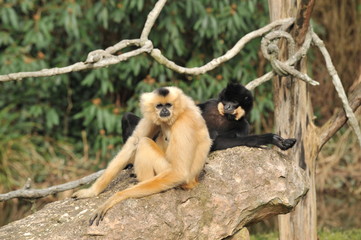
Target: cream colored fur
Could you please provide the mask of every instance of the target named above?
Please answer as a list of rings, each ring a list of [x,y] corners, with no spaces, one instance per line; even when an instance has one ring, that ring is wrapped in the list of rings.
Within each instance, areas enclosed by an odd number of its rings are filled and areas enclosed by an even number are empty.
[[[186,189],[193,188],[198,182],[198,176],[204,166],[211,144],[211,140],[204,120],[199,109],[195,104],[192,99],[185,95],[179,88],[173,87],[166,87],[169,91],[169,95],[163,96],[159,95],[157,91],[142,94],[140,101],[140,106],[143,116],[132,135],[127,141],[121,150],[110,163],[104,173],[90,188],[81,190],[72,195],[76,198],[85,198],[95,196],[102,192],[110,182],[117,174],[121,170],[129,163],[134,163],[135,172],[140,183],[132,187],[115,194],[104,203],[96,212],[91,221],[97,220],[97,224],[101,221],[108,209],[117,203],[128,198],[136,198],[145,196],[163,191],[179,185]],[[169,117],[160,117],[155,105],[168,103],[171,104]],[[151,139],[159,132],[156,143]]]

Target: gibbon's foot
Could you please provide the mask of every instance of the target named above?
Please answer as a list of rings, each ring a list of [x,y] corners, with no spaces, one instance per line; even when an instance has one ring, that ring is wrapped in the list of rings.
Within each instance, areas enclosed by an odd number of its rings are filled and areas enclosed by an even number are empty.
[[[199,182],[196,180],[192,180],[194,181],[190,181],[189,183],[181,185],[180,187],[184,190],[188,190],[192,189],[197,186]]]
[[[82,189],[72,194],[72,198],[77,199],[75,200],[79,199],[88,198],[97,196],[98,195],[93,192],[95,191],[93,191],[89,188],[87,189]]]
[[[284,151],[289,149],[289,148],[293,147],[296,142],[296,139],[292,138],[287,139],[283,139],[283,138],[275,134],[273,137],[274,144],[282,150]]]
[[[109,201],[106,201],[105,203],[98,208],[92,216],[89,221],[89,226],[93,225],[94,221],[96,224],[97,227],[102,220],[103,222],[104,217],[109,209],[112,207],[112,204],[109,204]]]

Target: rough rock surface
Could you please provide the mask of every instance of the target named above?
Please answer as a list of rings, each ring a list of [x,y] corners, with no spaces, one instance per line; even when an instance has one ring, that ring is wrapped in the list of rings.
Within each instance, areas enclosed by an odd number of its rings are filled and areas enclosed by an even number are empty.
[[[306,194],[308,187],[304,172],[298,165],[280,152],[270,149],[262,149],[242,147],[238,147],[222,151],[218,151],[211,154],[200,179],[200,184],[192,190],[185,191],[178,188],[140,199],[129,199],[117,205],[110,210],[99,226],[88,226],[88,221],[94,209],[115,192],[136,183],[134,178],[129,177],[133,170],[123,170],[103,194],[95,198],[79,200],[68,199],[51,203],[41,210],[25,218],[7,225],[0,228],[0,239],[138,239],[183,239],[230,239],[245,226],[270,216],[290,212],[302,196]]]

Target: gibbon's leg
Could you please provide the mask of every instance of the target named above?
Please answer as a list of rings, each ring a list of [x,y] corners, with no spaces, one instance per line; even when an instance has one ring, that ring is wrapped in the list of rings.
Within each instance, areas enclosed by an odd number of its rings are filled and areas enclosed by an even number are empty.
[[[91,226],[95,221],[98,226],[101,220],[102,221],[105,215],[110,208],[116,204],[126,199],[131,198],[138,198],[147,196],[167,190],[172,188],[184,182],[187,176],[183,174],[179,171],[174,170],[170,168],[171,169],[166,170],[158,175],[152,178],[145,181],[141,182],[134,186],[124,190],[116,193],[111,197],[100,207],[96,211],[89,222]]]
[[[190,177],[191,175],[190,181],[182,185],[181,186],[182,189],[187,190],[194,188],[199,183],[198,178],[199,173],[201,172],[204,167],[205,162],[207,158],[207,156],[209,152],[209,143],[203,143],[198,146],[195,155],[190,171]]]
[[[144,181],[149,179],[170,168],[170,163],[165,159],[165,154],[153,140],[149,138],[145,137],[140,140],[136,153],[134,163],[134,168],[138,181]]]
[[[284,139],[278,135],[271,133],[267,133],[269,134],[240,136],[235,138],[230,138],[224,135],[218,136],[214,141],[212,146],[211,151],[222,150],[228,148],[239,146],[259,147],[263,145],[272,144],[278,147],[282,150],[286,150],[292,147],[296,143],[296,139],[291,138],[289,139]]]
[[[128,164],[133,162],[134,158],[134,154],[136,149],[137,143],[138,140],[134,137],[130,137],[121,150],[109,164],[104,172],[96,181],[91,187],[86,189],[82,189],[76,192],[71,197],[76,199],[93,197],[99,195],[108,185],[114,178],[118,173],[121,170]]]
[[[101,177],[97,179],[95,183],[89,188],[80,190],[76,192],[71,196],[74,198],[86,198],[96,196],[101,193],[114,178],[120,170],[124,169],[125,166],[130,163],[133,163],[134,159],[134,155],[138,144],[139,139],[143,137],[149,136],[153,137],[158,130],[156,126],[151,120],[143,118],[138,124],[132,135],[125,143],[121,150],[109,164],[104,172]]]

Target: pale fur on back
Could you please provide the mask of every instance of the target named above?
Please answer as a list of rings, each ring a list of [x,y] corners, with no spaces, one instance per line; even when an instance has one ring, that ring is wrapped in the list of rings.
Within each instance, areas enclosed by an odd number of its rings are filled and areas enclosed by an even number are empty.
[[[140,106],[143,117],[121,150],[110,163],[104,173],[90,188],[81,190],[73,194],[73,197],[82,198],[95,196],[102,192],[119,171],[124,168],[126,164],[134,162],[136,174],[141,176],[141,181],[136,185],[116,193],[101,206],[96,211],[90,220],[91,224],[95,221],[99,223],[110,208],[117,203],[129,198],[138,198],[160,192],[180,185],[185,189],[190,189],[196,186],[198,182],[198,176],[204,166],[211,144],[211,140],[209,136],[205,121],[201,115],[200,111],[191,98],[185,95],[179,88],[173,87],[166,87],[167,91],[156,90],[150,93],[145,93],[141,95]],[[157,106],[159,103],[170,111],[170,115],[165,117],[158,114]],[[157,141],[153,141],[154,136],[158,136]]]

